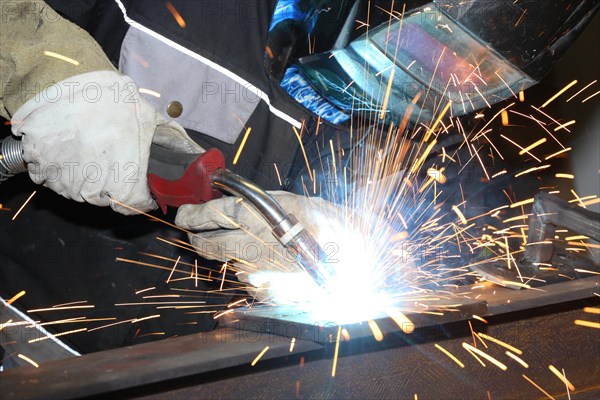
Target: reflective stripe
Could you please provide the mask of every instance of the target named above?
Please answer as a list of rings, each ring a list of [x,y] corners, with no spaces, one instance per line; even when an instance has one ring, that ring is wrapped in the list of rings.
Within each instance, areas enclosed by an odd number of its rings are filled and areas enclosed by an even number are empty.
[[[53,341],[61,347],[72,354],[76,356],[80,356],[81,354],[70,347],[68,345],[57,338],[40,325],[33,320],[27,315],[22,312],[15,307],[9,304],[3,299],[0,296],[0,304],[5,307],[9,308],[23,320],[28,322],[43,335]]]
[[[131,27],[140,30],[149,35],[157,39],[171,47],[189,56],[222,73],[255,93],[268,105],[269,109],[273,114],[289,123],[297,128],[301,128],[302,124],[297,120],[272,106],[270,98],[261,90],[233,72],[214,62],[186,48],[137,22],[128,17],[126,9],[121,0],[115,0],[122,12],[125,20]]]

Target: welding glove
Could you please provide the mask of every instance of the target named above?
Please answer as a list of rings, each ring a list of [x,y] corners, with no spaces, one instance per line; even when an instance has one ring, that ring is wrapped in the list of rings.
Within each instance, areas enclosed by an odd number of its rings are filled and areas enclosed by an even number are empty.
[[[131,79],[114,71],[99,71],[75,76],[45,89],[18,109],[12,119],[12,133],[22,137],[23,155],[32,181],[47,187],[69,199],[101,206],[110,206],[116,211],[127,214],[154,209],[156,205],[149,191],[146,178],[151,145],[153,140],[164,147],[180,152],[199,153],[203,150],[191,140],[181,126],[160,116],[156,109],[139,96],[137,87]]]
[[[256,286],[266,282],[259,282],[252,276],[259,272],[268,272],[304,275],[292,255],[286,251],[273,235],[268,224],[251,205],[237,197],[224,197],[199,205],[185,205],[179,208],[175,221],[178,226],[191,232],[189,238],[196,251],[204,258],[222,261],[234,260],[240,281]],[[319,221],[332,211],[333,205],[319,198],[311,198],[282,191],[268,192],[287,212],[295,216],[308,231],[318,240],[319,230]]]
[[[199,153],[203,150],[191,140],[180,126],[161,117],[156,110],[143,100],[131,79],[118,73],[101,48],[88,33],[61,17],[42,0],[34,0],[11,2],[2,0],[0,10],[2,21],[0,32],[0,115],[11,120],[13,135],[22,136],[23,153],[32,180],[49,188],[70,199],[87,202],[101,206],[109,205],[117,211],[127,214],[135,213],[132,209],[120,206],[113,199],[145,212],[155,206],[147,187],[146,176],[150,145],[152,141],[169,149],[181,152]]]

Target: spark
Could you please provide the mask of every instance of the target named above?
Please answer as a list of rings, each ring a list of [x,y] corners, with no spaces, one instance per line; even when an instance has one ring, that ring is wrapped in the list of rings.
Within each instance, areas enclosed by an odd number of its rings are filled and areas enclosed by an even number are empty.
[[[465,217],[461,211],[460,211],[456,205],[453,205],[452,208],[452,210],[456,213],[458,217],[461,221],[461,223],[466,224],[467,224],[467,221]]]
[[[586,102],[592,98],[598,95],[599,93],[600,95],[600,91],[598,91],[586,98],[582,101],[582,104]]]
[[[331,377],[335,377],[336,374],[337,364],[339,353],[340,339],[342,327],[343,326],[339,325],[336,337],[336,342],[334,352],[333,362],[332,366]]]
[[[464,348],[471,351],[476,353],[482,357],[486,359],[499,368],[504,371],[508,370],[507,369],[506,365],[505,365],[491,356],[473,346],[472,346],[465,342],[462,343],[463,348]]]
[[[591,328],[600,329],[600,324],[599,322],[595,322],[584,320],[580,320],[578,319],[574,321],[574,324],[580,326],[587,327]]]
[[[27,310],[28,313],[32,313],[50,311],[66,310],[77,309],[86,309],[93,308],[96,306],[92,305],[78,305],[80,306],[75,306],[55,307],[36,309]]]
[[[230,309],[216,313],[213,317],[213,319],[217,319],[224,315],[226,315],[234,312],[234,309]]]
[[[233,165],[236,165],[238,161],[244,147],[251,131],[251,127],[248,127],[241,142],[239,147],[233,160]]]
[[[438,344],[435,344],[436,349],[437,348],[445,354],[457,364],[460,368],[464,368],[464,364],[448,351],[444,348]]]
[[[481,317],[477,315],[472,315],[472,318],[480,321],[486,324],[488,324],[488,321]],[[472,289],[475,289],[475,287],[472,287]],[[479,335],[481,336],[481,332]]]
[[[12,319],[10,319],[4,323],[0,324],[0,331],[6,326],[13,326],[12,323]]]
[[[525,368],[529,368],[529,366],[526,362],[516,355],[511,352],[507,350],[505,353],[507,355],[517,362]]]
[[[121,303],[116,303],[115,306],[128,306],[147,305],[155,305],[176,304],[204,304],[207,302],[203,301],[175,301],[169,302],[143,302]]]
[[[439,115],[435,122],[432,126],[430,130],[429,128],[427,134],[423,140],[427,143],[431,135],[436,129],[439,124],[444,117],[451,106],[453,101],[449,100],[444,108]]]
[[[570,190],[571,192],[580,204],[582,206],[580,207],[586,208],[585,203],[584,205],[581,199],[576,192],[572,189]]]
[[[519,24],[525,15],[527,11],[527,9],[525,9],[520,16],[516,22],[514,26],[516,28]]]
[[[154,97],[159,98],[161,97],[161,94],[155,91],[145,88],[139,88],[137,92],[147,94]]]
[[[509,119],[508,112],[505,110],[503,110],[501,114],[501,122],[503,126],[508,126],[509,124]]]
[[[382,106],[381,112],[379,118],[383,120],[385,117],[386,112],[388,104],[390,94],[393,82],[395,71],[395,69],[392,69],[389,76],[386,90]]]
[[[540,166],[531,168],[516,174],[515,173],[515,178],[533,172],[546,169],[550,167],[552,165],[547,164],[547,165]]]
[[[300,144],[301,149],[304,157],[307,168],[311,181],[315,180],[314,179],[308,158],[303,144],[301,138],[300,134],[297,130],[296,127],[292,127],[295,134]]]
[[[571,174],[561,173],[556,173],[555,176],[556,178],[573,179],[575,178],[575,176]]]
[[[534,198],[530,198],[528,199],[513,203],[510,206],[510,208],[515,208],[524,205],[530,204],[534,202]]]
[[[393,320],[404,333],[409,334],[413,332],[415,328],[414,324],[402,313],[398,309],[394,308],[389,308],[385,310],[387,314]]]
[[[222,272],[223,270],[221,282],[220,286],[219,291],[222,291],[223,290],[223,286],[224,284],[225,278],[227,271],[228,262],[225,262],[222,267]]]
[[[549,370],[555,374],[567,387],[570,391],[575,391],[575,388],[569,380],[557,369],[553,365],[549,365]]]
[[[289,351],[290,353],[293,352],[294,347],[296,339],[297,338],[292,338],[290,342],[290,346]]]
[[[26,292],[27,291],[23,290],[21,291],[15,295],[10,299],[7,302],[8,305],[12,304],[14,302],[26,294]]]
[[[529,151],[540,145],[544,143],[546,143],[547,139],[545,138],[543,138],[535,142],[529,146],[521,150],[521,151],[517,154],[522,155],[526,153],[529,153]]]
[[[572,148],[570,147],[563,149],[546,157],[545,160],[548,160],[555,157],[565,153],[572,150]]]
[[[136,296],[137,295],[144,292],[149,291],[156,289],[155,287],[150,287],[148,288],[142,289],[135,292]]]
[[[378,341],[378,342],[383,340],[383,334],[380,329],[375,320],[369,320],[368,323],[369,327],[371,330],[376,341]]]
[[[565,129],[566,131],[566,127],[567,127],[576,123],[576,120],[572,120],[568,122],[560,125],[555,128],[554,131],[555,132],[560,131],[558,130]]]
[[[167,1],[165,5],[176,21],[178,25],[182,28],[186,28],[186,23],[181,15],[173,5],[171,2]]]
[[[14,221],[20,213],[25,207],[33,197],[36,193],[38,191],[34,191],[27,199],[14,215],[12,218],[12,221]]]
[[[252,360],[251,366],[255,366],[256,364],[269,349],[269,346],[266,346],[256,357],[253,361]]]
[[[36,368],[39,368],[39,364],[30,358],[24,355],[19,353],[18,356],[20,358],[27,362]]]
[[[538,385],[524,374],[522,374],[523,378],[527,380],[529,382],[535,387],[539,390],[550,399],[553,400],[555,400],[555,398],[553,397],[547,392]]]
[[[467,347],[462,346],[482,365],[482,367],[486,367],[486,364],[471,350]]]
[[[514,141],[502,134],[500,136],[507,141],[514,145],[520,149],[520,151],[523,151],[523,154],[526,153],[535,159],[536,161],[541,162],[541,160],[521,146]],[[520,153],[519,153],[520,155],[522,154]]]
[[[177,264],[179,263],[181,256],[179,256],[175,262],[173,268],[172,268],[167,280],[166,279],[166,283],[169,283],[175,270],[176,270]]]
[[[521,355],[524,353],[519,349],[512,346],[500,340],[493,337],[487,335],[483,333],[479,332],[478,334],[483,338],[494,343],[504,347],[516,354]]]
[[[600,198],[596,197],[596,198],[591,199],[583,202],[584,206],[588,207],[587,206],[596,204],[600,203]]]
[[[159,318],[160,316],[160,314],[155,314],[157,315],[153,315],[140,318],[136,318],[131,321],[132,324],[147,320],[152,319]]]
[[[280,186],[284,186],[283,185],[282,181],[281,176],[276,163],[273,163],[274,167],[278,180]]]
[[[570,88],[576,84],[577,84],[578,81],[577,80],[573,80],[572,82],[567,85],[558,92],[544,103],[540,108],[544,108],[552,102]]]
[[[28,343],[32,343],[41,341],[49,339],[54,339],[54,338],[66,335],[82,332],[87,331],[87,328],[80,328],[82,329],[78,329],[64,332],[57,334],[52,334],[34,339],[28,341]]]
[[[239,300],[234,302],[227,305],[227,308],[230,308],[238,305],[242,303],[242,302],[246,302],[247,305],[248,303],[246,299],[241,299]]]
[[[58,59],[74,65],[79,67],[80,63],[78,61],[60,54],[48,51],[44,51],[44,55]]]
[[[578,95],[591,86],[597,82],[597,80],[594,80],[576,93],[567,100],[567,102],[568,102]]]
[[[596,314],[600,314],[600,308],[596,307],[584,307],[583,310],[585,313]]]

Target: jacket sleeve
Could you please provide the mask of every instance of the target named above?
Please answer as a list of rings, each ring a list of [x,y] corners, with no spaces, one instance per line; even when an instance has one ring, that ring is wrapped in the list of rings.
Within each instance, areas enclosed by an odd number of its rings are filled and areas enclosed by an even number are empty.
[[[19,107],[44,89],[72,76],[94,71],[107,70],[115,70],[101,48],[88,33],[60,16],[42,0],[0,0],[0,116],[10,119]]]

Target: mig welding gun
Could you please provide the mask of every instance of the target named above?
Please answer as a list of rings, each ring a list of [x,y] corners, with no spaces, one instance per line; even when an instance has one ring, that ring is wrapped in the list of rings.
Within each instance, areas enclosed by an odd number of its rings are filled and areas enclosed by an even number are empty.
[[[220,197],[225,192],[242,198],[253,206],[271,227],[273,235],[319,285],[323,286],[327,276],[324,267],[324,251],[313,237],[292,214],[288,214],[269,194],[246,179],[226,169],[224,156],[216,147],[201,154],[183,154],[174,152],[153,144],[151,150],[148,172],[149,189],[159,206],[165,214],[168,207],[179,207],[185,204],[200,204]],[[21,141],[9,136],[0,141],[0,183],[17,174],[28,171],[24,161]]]

